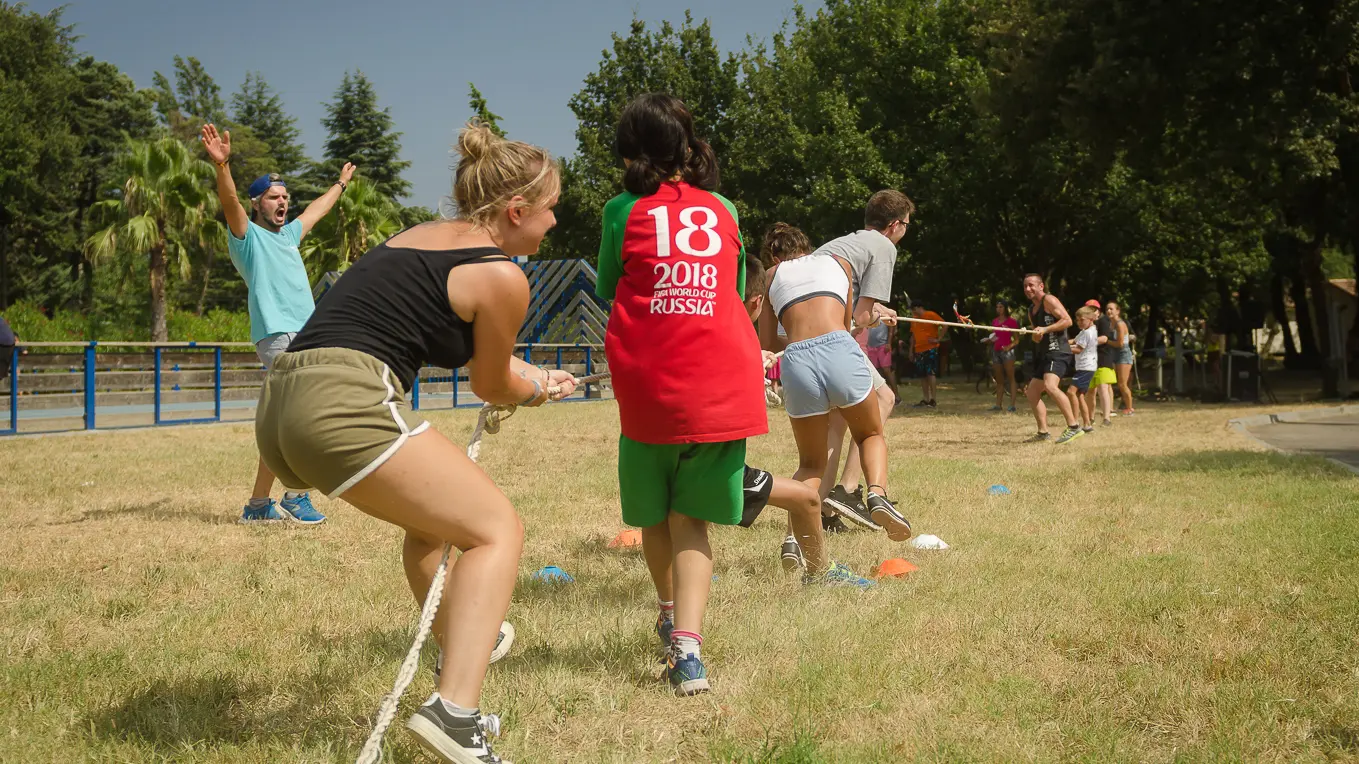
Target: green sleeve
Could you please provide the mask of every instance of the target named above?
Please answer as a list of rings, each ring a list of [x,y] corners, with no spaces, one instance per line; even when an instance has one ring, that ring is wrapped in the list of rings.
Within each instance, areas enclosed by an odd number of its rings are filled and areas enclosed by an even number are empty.
[[[737,263],[738,270],[737,279],[738,294],[745,300],[746,282],[746,269],[745,264],[746,252],[739,231],[739,216],[733,203],[721,195],[714,192],[711,194],[722,202],[732,216],[738,227],[738,242],[740,242],[740,250]]]
[[[623,273],[621,253],[624,231],[633,206],[639,197],[625,193],[611,199],[604,207],[601,240],[597,263],[596,295],[602,299],[611,300],[615,298],[617,284]]]

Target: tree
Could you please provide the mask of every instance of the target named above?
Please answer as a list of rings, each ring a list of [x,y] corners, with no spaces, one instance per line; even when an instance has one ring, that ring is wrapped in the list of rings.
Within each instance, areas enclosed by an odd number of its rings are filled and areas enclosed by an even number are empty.
[[[287,114],[283,107],[281,97],[268,84],[259,72],[248,72],[239,91],[233,95],[231,101],[232,117],[235,124],[249,128],[253,135],[268,146],[268,154],[275,171],[287,176],[302,172],[308,161],[299,140],[300,134],[296,126],[296,118]]]
[[[355,177],[331,213],[320,220],[302,245],[301,251],[313,280],[330,271],[342,271],[369,250],[394,235],[402,226],[402,209],[379,191],[375,184],[363,177]]]
[[[473,117],[485,124],[498,136],[505,137],[506,133],[499,125],[500,116],[491,111],[485,98],[473,83],[469,81],[469,106],[473,113]]]
[[[119,257],[147,256],[148,261],[151,313],[151,341],[166,341],[166,281],[168,260],[173,259],[182,275],[188,276],[194,251],[226,246],[224,226],[216,219],[217,201],[209,186],[215,173],[211,164],[195,155],[178,138],[166,137],[155,141],[132,143],[119,160],[119,175],[125,179],[120,187],[110,189],[110,197],[94,205],[94,217],[104,226],[85,241],[85,251],[94,262],[107,262]]]
[[[329,184],[329,179],[337,176],[345,162],[353,162],[380,193],[390,199],[403,198],[410,192],[410,185],[401,175],[411,162],[400,160],[400,133],[392,130],[392,118],[388,108],[378,108],[376,91],[362,71],[346,72],[332,102],[325,105],[327,115],[321,120],[329,134],[324,147],[324,157],[311,174],[313,183],[321,187]]]

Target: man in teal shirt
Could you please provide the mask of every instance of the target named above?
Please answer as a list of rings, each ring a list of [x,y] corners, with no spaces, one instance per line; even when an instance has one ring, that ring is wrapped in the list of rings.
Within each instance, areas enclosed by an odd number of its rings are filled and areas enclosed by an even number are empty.
[[[264,175],[252,183],[248,191],[254,216],[250,220],[239,200],[229,168],[231,149],[229,132],[219,133],[213,124],[203,126],[201,137],[208,155],[216,165],[217,192],[229,229],[228,249],[231,260],[247,284],[251,339],[266,370],[283,351],[310,317],[314,307],[309,279],[299,251],[300,242],[318,221],[329,212],[346,188],[355,168],[346,162],[337,181],[324,195],[314,201],[292,223],[287,222],[289,197],[285,183],[277,174]],[[276,506],[270,495],[276,478],[260,459],[251,499],[244,507],[241,522],[287,520],[306,525],[320,524],[326,518],[313,507],[307,493],[287,492]]]

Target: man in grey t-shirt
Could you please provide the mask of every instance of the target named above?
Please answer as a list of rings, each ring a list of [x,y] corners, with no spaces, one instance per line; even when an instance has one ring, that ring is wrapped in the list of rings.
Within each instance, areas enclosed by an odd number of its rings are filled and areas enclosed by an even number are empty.
[[[815,254],[828,254],[843,258],[850,264],[855,302],[853,313],[857,333],[883,322],[895,324],[897,313],[886,304],[891,298],[893,277],[897,256],[897,245],[905,234],[915,204],[904,194],[893,189],[874,193],[865,207],[865,229],[831,240],[816,250]],[[859,484],[862,474],[857,446],[851,441],[842,476],[837,485],[835,478],[846,429],[844,419],[834,409],[831,413],[828,437],[829,459],[821,483],[824,515],[840,515],[861,526],[876,529]],[[896,401],[896,393],[877,371],[873,369],[874,383],[884,427]],[[827,528],[833,531],[839,523],[828,523]],[[885,486],[874,488],[885,492]]]

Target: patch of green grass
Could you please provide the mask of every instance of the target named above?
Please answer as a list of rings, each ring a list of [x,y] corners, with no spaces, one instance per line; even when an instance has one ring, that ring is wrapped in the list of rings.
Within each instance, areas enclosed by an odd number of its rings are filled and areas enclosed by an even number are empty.
[[[982,414],[990,400],[944,388],[938,412],[895,417],[889,426],[890,492],[921,532],[939,535],[953,546],[948,552],[919,552],[866,532],[830,537],[831,555],[863,573],[887,557],[907,557],[920,571],[863,593],[805,588],[781,574],[776,556],[784,524],[774,508],[752,530],[714,529],[716,573],[704,644],[715,692],[679,701],[659,682],[652,589],[638,553],[604,548],[620,527],[616,488],[617,413],[612,403],[573,404],[523,412],[483,445],[483,465],[519,509],[527,530],[525,550],[510,616],[518,631],[517,647],[488,676],[482,705],[506,722],[499,750],[515,761],[768,763],[1041,760],[1314,760],[1359,758],[1359,538],[1354,477],[1322,460],[1264,452],[1222,426],[1243,411],[1219,407],[1155,406],[1065,447],[1020,444],[1033,425],[1029,418]],[[6,527],[0,538],[0,750],[0,761],[335,762],[353,760],[413,635],[417,610],[401,572],[399,531],[341,504],[314,497],[330,521],[312,529],[235,525],[254,470],[253,432],[248,424],[2,441]],[[783,413],[774,410],[772,435],[750,441],[750,461],[790,475],[797,459]],[[388,733],[386,762],[429,761],[398,724]],[[434,426],[457,442],[468,435],[476,412],[430,413]],[[532,569],[557,563],[577,578],[570,586],[532,582]],[[424,671],[402,702],[403,719],[433,688]],[[996,482],[1010,487],[1009,497],[986,494]]]

